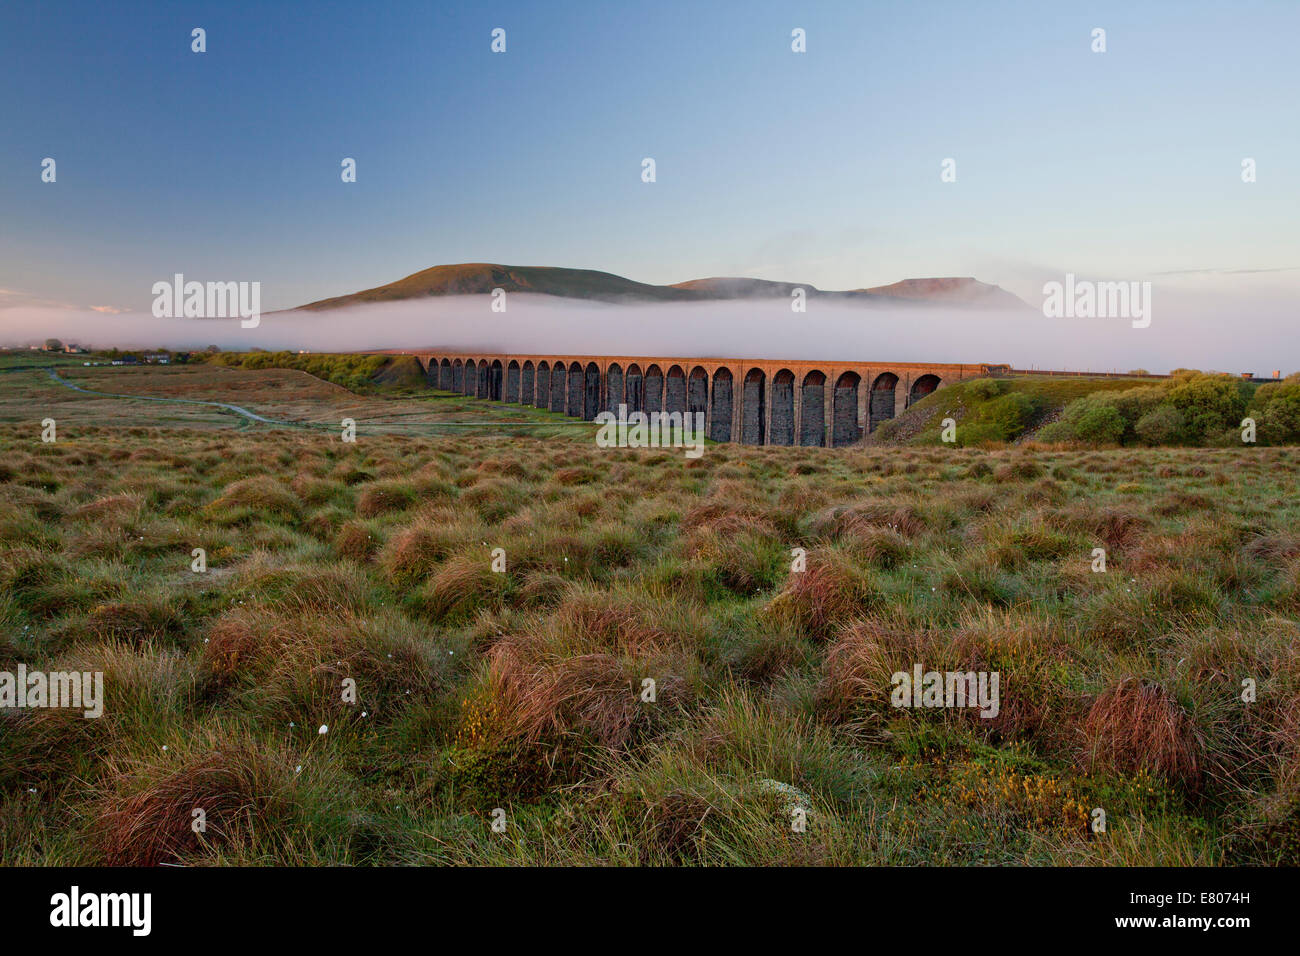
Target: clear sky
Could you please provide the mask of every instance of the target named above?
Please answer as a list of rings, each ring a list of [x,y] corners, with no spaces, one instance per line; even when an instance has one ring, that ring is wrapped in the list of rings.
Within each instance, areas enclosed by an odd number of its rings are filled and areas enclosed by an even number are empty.
[[[385,283],[437,263],[476,261],[597,268],[651,283],[711,275],[746,275],[848,289],[931,275],[972,275],[1032,297],[1043,272],[1141,279],[1165,272],[1267,270],[1294,289],[1300,260],[1300,3],[1127,0],[1123,2],[713,2],[471,3],[99,2],[5,3],[0,10],[0,287],[11,297],[147,311],[153,283],[181,271],[194,280],[260,280],[265,311]],[[342,158],[357,159],[358,183],[340,182]],[[42,158],[57,159],[57,183],[40,182]],[[191,53],[191,28],[207,30],[207,53]],[[657,183],[641,182],[642,157],[657,160]],[[1257,160],[1258,182],[1241,182],[1242,158]],[[490,52],[494,27],[507,30],[507,53]],[[1107,53],[1092,53],[1092,28],[1106,29]],[[793,28],[807,30],[807,53],[791,52]],[[955,158],[957,182],[940,182],[940,163]]]

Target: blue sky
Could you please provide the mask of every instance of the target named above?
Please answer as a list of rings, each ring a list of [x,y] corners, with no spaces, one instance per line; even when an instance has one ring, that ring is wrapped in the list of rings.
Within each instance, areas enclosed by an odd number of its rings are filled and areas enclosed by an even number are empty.
[[[598,268],[652,283],[737,273],[848,289],[925,275],[973,275],[1031,296],[1044,271],[1139,279],[1181,270],[1275,270],[1284,283],[1300,275],[1299,2],[768,2],[551,3],[80,3],[4,4],[0,19],[0,290],[62,303],[148,310],[153,282],[183,271],[189,279],[261,281],[267,311],[381,284],[437,263],[479,261]],[[190,53],[190,29],[206,28],[208,52]],[[357,159],[358,183],[340,182],[341,158]],[[507,53],[489,52],[492,28],[507,29]],[[1241,158],[1257,160],[1258,183],[1241,183]],[[40,161],[56,158],[58,183],[40,182]],[[792,28],[807,30],[807,54],[790,52]],[[1090,52],[1092,28],[1107,29],[1107,53]],[[957,160],[957,183],[939,182],[943,158]],[[658,182],[641,183],[641,159],[656,159]]]

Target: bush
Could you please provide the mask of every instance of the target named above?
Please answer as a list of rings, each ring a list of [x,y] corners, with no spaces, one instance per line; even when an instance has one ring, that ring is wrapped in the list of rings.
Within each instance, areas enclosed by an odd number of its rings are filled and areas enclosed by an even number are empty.
[[[1185,418],[1190,435],[1196,438],[1238,425],[1244,413],[1246,404],[1237,381],[1226,375],[1197,374],[1180,380],[1169,391],[1169,401]]]
[[[990,423],[977,421],[969,424],[959,425],[957,432],[957,444],[962,447],[976,446],[991,442],[1006,442],[1007,438],[1004,430]]]
[[[1180,443],[1186,439],[1186,422],[1182,414],[1171,405],[1161,405],[1143,415],[1135,424],[1135,432],[1144,443],[1150,445],[1163,445]]]
[[[1162,386],[1139,386],[1119,392],[1113,392],[1106,396],[1106,400],[1118,410],[1130,429],[1143,417],[1166,401],[1166,392]]]
[[[969,391],[971,395],[980,400],[987,400],[995,398],[1005,392],[1006,388],[1005,382],[990,378],[981,378],[973,381],[969,386]]]
[[[1038,403],[1031,397],[1021,392],[1010,392],[986,404],[977,419],[977,424],[989,425],[996,433],[996,440],[1010,441],[1021,434],[1038,407]]]
[[[1290,376],[1281,383],[1264,385],[1257,391],[1252,404],[1259,409],[1261,428],[1272,442],[1291,442],[1300,440],[1300,374]]]
[[[1117,409],[1113,405],[1099,403],[1084,411],[1073,424],[1074,432],[1080,440],[1100,444],[1121,442],[1125,429],[1125,421]]]
[[[1068,404],[1062,414],[1061,420],[1069,425],[1079,440],[1095,443],[1117,443],[1122,440],[1126,427],[1125,420],[1113,403],[1093,395],[1077,399]]]
[[[1073,426],[1067,422],[1059,420],[1041,427],[1033,436],[1034,441],[1046,443],[1057,443],[1073,441],[1077,439]]]

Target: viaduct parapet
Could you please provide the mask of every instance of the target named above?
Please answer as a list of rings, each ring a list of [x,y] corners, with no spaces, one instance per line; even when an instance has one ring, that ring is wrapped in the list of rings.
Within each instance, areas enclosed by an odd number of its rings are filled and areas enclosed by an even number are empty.
[[[587,420],[626,403],[629,412],[703,412],[709,439],[759,445],[842,446],[852,444],[924,396],[952,382],[989,373],[991,366],[958,364],[822,362],[643,356],[593,356],[407,351],[418,358],[428,381],[434,387],[490,400],[545,408]]]

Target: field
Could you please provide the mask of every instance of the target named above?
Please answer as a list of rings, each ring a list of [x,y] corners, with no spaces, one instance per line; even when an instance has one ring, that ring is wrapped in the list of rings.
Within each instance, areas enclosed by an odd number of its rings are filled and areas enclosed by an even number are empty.
[[[548,413],[429,391],[356,394],[296,370],[212,367],[87,369],[76,363],[59,374],[96,395],[72,390],[38,368],[0,373],[0,670],[103,671],[104,716],[93,720],[66,709],[0,710],[0,862],[7,864],[963,864],[1214,865],[1300,863],[1300,451],[1294,447],[1126,448],[883,446],[831,450],[711,445],[697,461],[671,450],[599,449],[592,428]],[[891,707],[891,676],[917,666],[1000,675],[1000,708],[992,718],[971,708]],[[219,406],[148,402],[146,397],[225,402],[286,425],[269,425]],[[357,442],[341,441],[341,418],[357,420]],[[57,441],[41,442],[43,419],[56,420]],[[193,549],[205,550],[206,571],[192,571]]]

